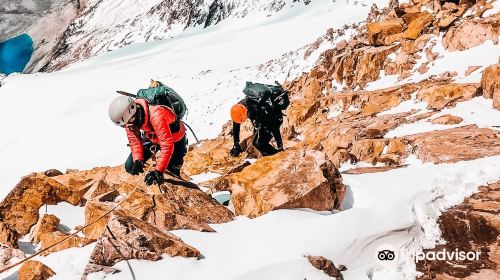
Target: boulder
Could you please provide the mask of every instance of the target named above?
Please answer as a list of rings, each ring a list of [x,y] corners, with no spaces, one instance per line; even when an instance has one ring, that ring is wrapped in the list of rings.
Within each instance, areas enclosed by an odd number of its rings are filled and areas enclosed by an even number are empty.
[[[62,241],[70,235],[68,234],[57,231],[54,232],[41,234],[39,238],[40,239],[41,249],[44,249],[49,247],[56,243],[61,242],[53,247],[41,254],[46,255],[56,252],[75,247],[82,247],[87,245],[93,242],[93,240],[82,237],[76,235],[70,237],[64,241]]]
[[[46,204],[56,204],[63,201],[76,205],[83,203],[83,196],[88,188],[82,185],[63,184],[56,180],[60,176],[52,177],[48,177],[42,174],[33,174],[23,178],[0,204],[0,214],[3,218],[3,222],[12,230],[21,235],[29,233],[30,228],[37,223],[39,216],[38,212],[41,207]]]
[[[45,280],[55,275],[55,272],[47,266],[39,261],[29,260],[24,263],[20,268],[18,272],[18,280]]]
[[[482,67],[480,66],[469,66],[466,70],[464,74],[467,77],[468,76],[480,68]]]
[[[262,158],[238,173],[231,174],[225,178],[228,186],[232,193],[232,201],[237,215],[244,215],[254,218],[276,209],[305,208],[321,211],[329,211],[339,208],[345,194],[345,187],[342,183],[342,178],[331,161],[327,160],[322,152],[304,149],[290,149],[275,155]]]
[[[493,107],[500,110],[500,63],[497,63],[486,68],[483,72],[481,83],[482,88],[483,92],[483,96],[486,98],[493,98]]]
[[[104,233],[98,241],[96,246],[90,257],[89,262],[85,270],[84,275],[103,270],[106,267],[110,267],[123,260],[136,259],[154,261],[162,259],[162,254],[167,254],[172,257],[176,256],[189,257],[200,257],[200,252],[196,249],[186,244],[180,239],[172,234],[164,232],[153,226],[145,222],[135,218],[129,217],[123,212],[117,211],[112,214],[108,222]]]
[[[439,226],[443,243],[438,245],[432,249],[424,250],[424,252],[430,251],[439,252],[445,250],[449,252],[453,251],[457,249],[467,252],[480,252],[478,260],[455,260],[453,259],[445,261],[433,260],[425,260],[417,262],[417,270],[423,274],[418,278],[422,280],[441,279],[499,279],[498,267],[500,267],[500,259],[499,257],[500,247],[498,242],[500,230],[500,219],[498,214],[498,210],[500,206],[500,182],[496,182],[489,185],[480,187],[479,192],[464,200],[464,202],[445,211],[437,221]]]
[[[9,225],[3,222],[0,222],[0,244],[4,246],[6,246],[10,248],[17,248],[17,236],[16,232],[11,229],[10,229]]]
[[[455,106],[456,102],[469,100],[476,96],[479,88],[479,84],[456,84],[454,83],[452,84],[433,86],[426,88],[421,89],[417,94],[417,98],[428,103],[428,108],[435,110],[440,110],[446,107],[450,107]]]
[[[498,38],[500,34],[500,25],[497,23],[500,22],[500,14],[497,13],[496,15],[480,19],[463,21],[460,25],[453,27],[448,30],[443,38],[443,46],[450,51],[461,51],[478,46],[489,40],[493,41],[496,44],[498,44]]]
[[[306,256],[308,260],[311,264],[313,266],[319,270],[323,270],[322,271],[329,276],[339,280],[343,280],[343,277],[341,272],[347,270],[347,268],[343,265],[339,265],[338,269],[332,261],[321,256]]]
[[[407,136],[404,137],[411,147],[417,157],[425,162],[444,163],[451,163],[459,161],[472,160],[480,158],[499,155],[500,153],[500,138],[497,131],[486,128],[479,128],[475,125],[470,125],[438,131],[433,131]]]
[[[106,216],[94,223],[90,225],[88,225],[112,209],[116,204],[112,202],[104,202],[88,201],[85,207],[85,226],[89,226],[82,231],[87,239],[97,240],[101,236],[104,231],[105,227],[110,216],[110,214],[106,214]]]
[[[452,125],[461,123],[464,120],[460,117],[455,116],[448,114],[441,116],[436,118],[431,121],[433,124]]]
[[[155,226],[164,232],[173,230],[188,229],[194,230],[202,232],[215,232],[215,230],[206,223],[201,222],[196,219],[191,218],[178,214],[153,211],[148,217],[147,222]]]
[[[403,29],[401,20],[397,19],[393,19],[395,20],[391,20],[383,22],[372,22],[367,24],[367,32],[368,40],[371,45],[377,46],[384,45],[385,39],[389,35],[401,33]]]
[[[36,243],[40,242],[40,238],[42,234],[55,232],[60,221],[60,219],[54,215],[46,214],[38,221],[38,222],[35,226],[35,227],[31,236],[31,241],[36,244]]]
[[[233,145],[233,140],[229,137],[224,137],[211,140],[207,140],[202,142],[188,152],[184,159],[184,164],[181,171],[190,176],[208,172],[223,174],[228,170],[242,163],[246,159],[246,154],[242,153],[239,157],[230,157],[229,152]]]

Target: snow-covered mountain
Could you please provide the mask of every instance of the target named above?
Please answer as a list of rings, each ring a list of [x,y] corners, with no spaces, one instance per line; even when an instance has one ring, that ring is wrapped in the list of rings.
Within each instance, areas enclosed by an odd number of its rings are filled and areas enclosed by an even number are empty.
[[[73,0],[69,1],[16,1],[3,4],[0,9],[5,12],[0,22],[6,22],[1,27],[6,31],[2,36],[1,41],[26,32],[33,38],[35,49],[32,59],[26,68],[26,72],[49,71],[60,69],[70,64],[108,51],[115,50],[133,43],[149,42],[177,36],[187,31],[194,31],[215,25],[224,20],[236,19],[242,19],[249,15],[261,14],[266,17],[270,17],[286,7],[301,6],[309,4],[311,0],[278,0],[268,1],[258,0],[246,1],[224,0],[191,0],[187,1],[175,0],[132,1],[92,0]]]
[[[50,56],[41,56],[32,66],[54,71],[50,73],[12,74],[1,80],[0,94],[6,105],[0,112],[5,132],[0,139],[0,151],[3,163],[0,173],[0,209],[0,265],[11,264],[86,225],[107,207],[124,202],[123,214],[112,217],[107,233],[91,230],[79,235],[57,252],[35,258],[56,273],[49,279],[80,279],[87,268],[87,279],[278,279],[333,279],[311,265],[305,255],[323,256],[333,261],[334,268],[344,264],[343,279],[414,279],[423,271],[425,280],[440,277],[486,277],[494,274],[498,264],[497,236],[499,231],[494,183],[500,181],[500,118],[498,21],[500,1],[338,1],[236,1],[98,1],[66,2],[58,16],[68,13],[72,18],[63,29],[53,24],[53,10],[44,17],[47,35],[55,38],[45,45]],[[126,176],[121,168],[100,167],[121,165],[129,152],[124,131],[108,121],[107,109],[117,90],[134,91],[147,87],[151,78],[167,83],[183,96],[189,109],[186,120],[204,142],[192,146],[182,170],[206,191],[231,190],[233,203],[229,208],[214,204],[205,193],[170,184],[163,194],[143,185],[128,202],[128,196],[139,178]],[[282,128],[287,150],[273,157],[256,158],[250,149],[238,158],[228,158],[232,142],[228,132],[229,108],[240,99],[246,81],[272,82],[284,81],[292,100]],[[454,249],[481,250],[486,258],[477,263],[415,263],[414,253],[446,244]],[[380,248],[387,245],[399,255],[395,262],[387,266],[376,257]],[[157,252],[160,242],[150,246],[151,236],[162,236],[179,251]],[[442,213],[480,189],[482,200],[475,198],[438,221]],[[34,266],[25,266],[25,272],[16,267],[0,274],[0,278],[15,279]],[[109,240],[132,241],[133,246],[123,246],[122,256],[113,250]],[[143,230],[153,225],[166,230],[166,234]],[[167,211],[172,223],[156,220]],[[53,229],[44,229],[42,221],[51,221]],[[481,240],[472,240],[479,232],[487,232]],[[30,29],[43,30],[41,20]],[[37,244],[35,238],[49,240]],[[62,174],[52,168],[69,171]]]

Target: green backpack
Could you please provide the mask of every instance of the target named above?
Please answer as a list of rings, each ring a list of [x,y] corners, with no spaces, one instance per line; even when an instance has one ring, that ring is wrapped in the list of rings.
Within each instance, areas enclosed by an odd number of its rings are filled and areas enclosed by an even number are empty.
[[[173,89],[159,82],[160,86],[143,89],[139,90],[137,94],[137,98],[143,99],[147,100],[149,104],[156,105],[161,105],[166,106],[172,109],[180,120],[185,116],[187,109],[184,101],[180,95],[176,93]]]

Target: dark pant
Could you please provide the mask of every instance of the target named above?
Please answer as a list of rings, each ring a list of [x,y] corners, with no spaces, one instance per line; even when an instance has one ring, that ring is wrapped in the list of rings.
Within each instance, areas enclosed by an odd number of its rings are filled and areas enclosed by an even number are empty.
[[[253,144],[259,151],[263,156],[274,155],[279,151],[271,145],[270,142],[272,139],[274,137],[279,149],[283,149],[282,144],[281,136],[279,131],[279,127],[271,131],[271,129],[267,129],[263,127],[259,127],[254,129],[253,140]]]
[[[185,135],[182,139],[174,143],[174,150],[167,169],[168,170],[178,176],[180,176],[180,171],[183,164],[183,159],[187,152],[188,146],[188,141]],[[149,160],[152,156],[151,146],[156,146],[158,150],[158,145],[154,144],[150,142],[146,142],[143,144],[144,150],[144,161]],[[132,154],[130,154],[125,163],[125,169],[128,173],[132,173],[133,162],[134,164]]]

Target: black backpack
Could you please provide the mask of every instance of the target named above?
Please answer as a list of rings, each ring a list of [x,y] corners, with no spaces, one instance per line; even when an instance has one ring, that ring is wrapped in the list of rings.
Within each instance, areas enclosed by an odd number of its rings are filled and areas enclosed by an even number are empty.
[[[243,91],[247,99],[251,101],[266,110],[266,112],[286,110],[290,103],[288,92],[277,82],[273,85],[269,85],[257,83],[247,82],[244,90]]]

